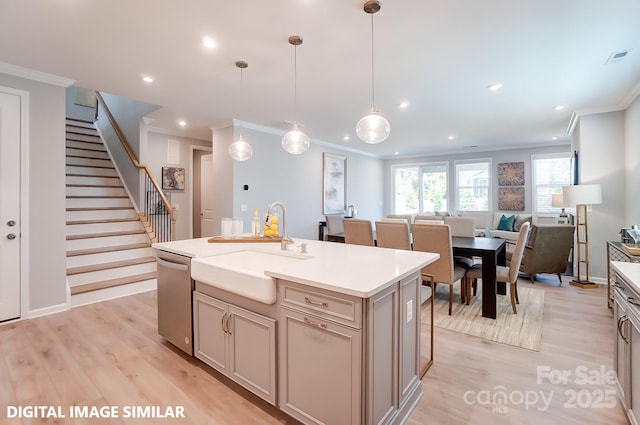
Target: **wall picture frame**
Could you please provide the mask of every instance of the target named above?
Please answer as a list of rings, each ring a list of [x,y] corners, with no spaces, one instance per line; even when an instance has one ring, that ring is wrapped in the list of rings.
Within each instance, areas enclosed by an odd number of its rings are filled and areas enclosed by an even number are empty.
[[[162,167],[162,190],[185,190],[185,168],[173,167]]]
[[[346,156],[323,152],[323,213],[326,215],[344,213],[346,212],[346,183],[347,161]]]
[[[511,162],[507,163],[498,163],[498,186],[523,186],[525,183],[525,162]]]

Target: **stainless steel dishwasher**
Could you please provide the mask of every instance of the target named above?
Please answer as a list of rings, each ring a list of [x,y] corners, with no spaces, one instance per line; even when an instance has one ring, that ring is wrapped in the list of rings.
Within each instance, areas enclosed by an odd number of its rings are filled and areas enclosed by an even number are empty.
[[[156,249],[157,261],[157,271],[158,333],[174,345],[193,357],[192,294],[194,286],[190,273],[190,257],[180,255]]]

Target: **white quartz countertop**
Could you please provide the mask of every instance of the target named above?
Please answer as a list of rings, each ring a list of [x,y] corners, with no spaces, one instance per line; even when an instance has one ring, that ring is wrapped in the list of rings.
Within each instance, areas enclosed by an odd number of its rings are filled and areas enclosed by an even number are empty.
[[[628,284],[630,284],[637,293],[640,293],[640,263],[620,262],[615,261],[611,263],[612,267],[623,277]]]
[[[359,297],[367,298],[398,281],[414,273],[439,258],[439,254],[372,247],[294,238],[295,244],[289,246],[289,253],[300,253],[300,243],[307,243],[307,260],[269,267],[265,271],[265,275]],[[158,243],[153,244],[153,248],[191,257],[196,261],[200,258],[241,250],[280,251],[280,243],[209,243],[207,238]]]

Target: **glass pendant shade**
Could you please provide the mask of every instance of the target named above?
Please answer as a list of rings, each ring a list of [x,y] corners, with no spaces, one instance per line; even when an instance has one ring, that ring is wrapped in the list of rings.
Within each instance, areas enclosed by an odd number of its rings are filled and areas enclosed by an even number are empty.
[[[282,141],[282,146],[285,151],[291,154],[301,154],[307,151],[310,145],[310,139],[307,134],[300,130],[299,129],[296,123],[294,123],[292,130],[288,132],[283,136]]]
[[[377,144],[387,139],[390,134],[390,125],[387,119],[381,116],[374,106],[372,108],[369,115],[365,116],[358,121],[356,128],[357,136],[363,141],[370,144]]]
[[[230,145],[228,150],[229,154],[234,160],[239,161],[245,161],[251,158],[253,150],[250,144],[244,140],[243,136],[240,134],[239,138],[234,142]]]

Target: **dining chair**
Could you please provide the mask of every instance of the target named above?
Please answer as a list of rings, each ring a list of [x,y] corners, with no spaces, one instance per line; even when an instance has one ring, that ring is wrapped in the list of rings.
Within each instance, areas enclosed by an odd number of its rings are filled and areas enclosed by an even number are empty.
[[[378,247],[407,250],[411,250],[411,246],[408,223],[402,219],[397,219],[397,221],[390,219],[384,219],[381,221],[375,221],[376,231],[376,238]]]
[[[362,219],[349,219],[343,221],[345,243],[352,244],[370,246],[374,246],[374,241],[371,221]]]
[[[444,219],[444,223],[449,225],[451,228],[451,233],[452,237],[475,237],[475,219],[471,217],[446,216]]]
[[[414,223],[412,226],[413,244],[414,251],[418,251],[438,253],[441,257],[434,262],[424,267],[421,272],[423,282],[433,279],[433,291],[435,294],[436,284],[441,283],[449,285],[449,315],[452,315],[453,287],[454,284],[464,278],[466,270],[462,267],[456,266],[454,262],[454,258],[452,250],[451,231],[450,226],[446,224],[436,225]],[[464,291],[461,283],[461,301],[463,301]]]
[[[513,254],[509,266],[496,266],[496,282],[508,282],[510,287],[510,296],[513,314],[517,314],[517,308],[516,306],[519,302],[517,290],[517,284],[518,274],[527,240],[531,223],[526,222],[521,227]],[[473,282],[482,277],[482,264],[477,264],[467,270],[463,283],[465,295],[466,303],[469,304],[471,296],[471,287]]]
[[[330,215],[326,215],[325,218],[327,226],[327,241],[334,241],[341,240],[343,236],[344,232],[344,225],[343,227],[344,216],[341,214],[334,214]]]
[[[428,215],[416,215],[413,222],[415,223],[417,219],[418,220],[426,220],[443,221],[444,216]]]

